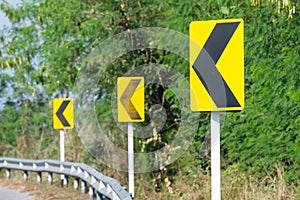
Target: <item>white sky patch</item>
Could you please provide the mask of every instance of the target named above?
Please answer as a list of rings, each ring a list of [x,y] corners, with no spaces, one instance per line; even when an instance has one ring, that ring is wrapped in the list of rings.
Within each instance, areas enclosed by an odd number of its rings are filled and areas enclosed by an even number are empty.
[[[4,28],[5,27],[10,27],[11,25],[8,18],[6,17],[4,12],[1,9],[0,11],[0,30]],[[4,106],[4,104],[7,100],[7,98],[6,97],[2,97],[2,95],[0,95],[0,110],[3,110]],[[21,3],[21,0],[7,0],[8,3],[13,6],[16,6]],[[0,72],[1,73],[13,74],[12,70],[7,69],[3,71],[1,69]],[[13,88],[8,87],[7,89],[6,87],[6,92],[11,94],[12,92],[13,91],[8,91],[12,89]],[[3,2],[3,0],[0,0],[0,4],[4,3]]]
[[[9,26],[11,25],[8,19],[2,11],[0,11],[0,30],[5,26]],[[21,2],[21,0],[9,0],[7,1],[10,5],[15,6]],[[3,3],[3,0],[0,0],[0,4]]]

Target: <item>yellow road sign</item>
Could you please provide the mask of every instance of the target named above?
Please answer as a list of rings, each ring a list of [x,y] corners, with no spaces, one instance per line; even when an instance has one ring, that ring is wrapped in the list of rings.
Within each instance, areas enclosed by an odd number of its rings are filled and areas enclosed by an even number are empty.
[[[144,78],[142,77],[119,77],[117,81],[118,111],[118,121],[121,122],[143,122],[145,117],[144,116]]]
[[[190,90],[191,110],[194,111],[215,111],[238,110],[242,110],[244,107],[244,47],[243,24],[243,19],[229,19],[227,20],[195,21],[190,24]]]
[[[59,98],[53,100],[53,125],[54,129],[71,129],[74,127],[73,112],[73,100],[70,98]]]

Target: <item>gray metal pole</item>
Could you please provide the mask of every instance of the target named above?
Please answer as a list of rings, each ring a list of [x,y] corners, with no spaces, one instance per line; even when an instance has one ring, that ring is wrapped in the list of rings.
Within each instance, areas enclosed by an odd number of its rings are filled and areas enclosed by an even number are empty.
[[[63,162],[64,162],[64,158],[65,160],[64,156],[65,152],[64,147],[64,130],[60,130],[60,161]],[[65,182],[64,181],[65,177],[62,173],[61,176],[61,186],[64,186]]]
[[[131,194],[134,199],[134,145],[133,128],[133,123],[129,122],[131,123],[128,123],[128,167],[129,185],[129,193],[131,193]]]
[[[212,112],[211,113],[211,196],[212,200],[221,200],[221,181],[220,160],[220,112],[216,112],[214,111]]]

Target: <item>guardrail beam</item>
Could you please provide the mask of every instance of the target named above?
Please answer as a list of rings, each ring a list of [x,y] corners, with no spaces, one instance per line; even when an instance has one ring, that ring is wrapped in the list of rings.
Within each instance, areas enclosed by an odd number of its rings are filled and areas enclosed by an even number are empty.
[[[81,181],[81,193],[88,193],[90,198],[94,198],[96,196],[97,200],[100,199],[125,200],[132,200],[132,198],[128,192],[115,180],[109,177],[105,176],[93,168],[82,163],[63,162],[54,160],[33,160],[10,158],[0,158],[0,169],[5,169],[6,173],[5,176],[7,179],[11,178],[11,170],[19,170],[23,171],[23,178],[25,181],[28,180],[28,172],[33,172],[37,173],[37,183],[40,184],[42,183],[42,172],[48,173],[48,183],[49,185],[53,184],[53,173],[59,174],[63,177],[61,184],[66,187],[68,184],[68,176],[74,177],[74,190],[79,190],[79,181]],[[87,189],[87,183],[90,186]]]

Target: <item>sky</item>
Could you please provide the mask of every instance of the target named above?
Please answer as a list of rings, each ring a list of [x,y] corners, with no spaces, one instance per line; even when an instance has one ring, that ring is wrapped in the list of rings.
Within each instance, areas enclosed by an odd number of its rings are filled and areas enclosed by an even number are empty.
[[[10,26],[9,20],[8,19],[2,11],[0,9],[0,30],[5,26]],[[22,1],[20,0],[7,0],[8,3],[14,6],[15,6]],[[0,109],[1,111],[4,107],[3,103],[5,100],[5,98],[0,97]],[[4,0],[0,0],[0,5],[3,1]]]
[[[10,25],[9,21],[5,15],[1,10],[0,12],[0,31],[4,26],[8,26]],[[8,3],[14,6],[15,6],[22,1],[20,0],[7,0]],[[0,0],[0,5],[3,1],[4,0]]]

